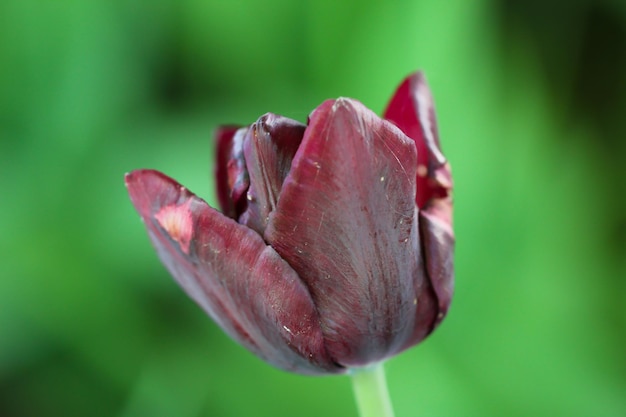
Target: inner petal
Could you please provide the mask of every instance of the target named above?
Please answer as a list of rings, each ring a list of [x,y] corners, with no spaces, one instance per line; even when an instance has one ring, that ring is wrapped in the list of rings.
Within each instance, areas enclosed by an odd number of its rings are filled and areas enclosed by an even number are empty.
[[[296,121],[280,116],[269,113],[262,117],[250,127],[244,139],[243,149],[249,180],[249,187],[246,195],[247,207],[240,217],[239,222],[255,230],[262,235],[266,227],[269,215],[276,207],[281,191],[284,180],[290,171],[292,160],[302,140],[306,126]]]

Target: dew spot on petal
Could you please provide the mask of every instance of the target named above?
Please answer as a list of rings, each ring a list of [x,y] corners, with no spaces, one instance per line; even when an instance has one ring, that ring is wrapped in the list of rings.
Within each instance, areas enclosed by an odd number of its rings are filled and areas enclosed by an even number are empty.
[[[169,235],[173,240],[177,242],[184,253],[189,254],[189,248],[193,232],[193,225],[192,214],[189,208],[190,200],[181,205],[169,205],[162,208],[155,214],[155,218],[159,224]]]
[[[422,164],[419,164],[417,168],[417,173],[419,177],[426,177],[428,173],[428,170],[426,166]]]

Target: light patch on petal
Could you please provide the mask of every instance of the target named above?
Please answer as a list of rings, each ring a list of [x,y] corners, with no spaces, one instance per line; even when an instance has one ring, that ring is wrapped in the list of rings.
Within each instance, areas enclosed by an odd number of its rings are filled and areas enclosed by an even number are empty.
[[[193,233],[193,225],[192,214],[189,205],[192,200],[188,200],[181,205],[174,204],[163,207],[154,216],[159,224],[169,235],[172,239],[178,243],[181,249],[185,254],[189,254],[189,248]]]

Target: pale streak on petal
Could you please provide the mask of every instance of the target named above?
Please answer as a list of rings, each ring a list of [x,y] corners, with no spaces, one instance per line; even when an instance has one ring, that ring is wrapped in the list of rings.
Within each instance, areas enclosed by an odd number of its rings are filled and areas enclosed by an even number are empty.
[[[189,248],[191,240],[193,236],[193,223],[192,214],[189,206],[192,200],[186,200],[183,204],[179,205],[174,204],[166,206],[160,209],[154,216],[158,223],[179,246],[185,254],[189,254]]]

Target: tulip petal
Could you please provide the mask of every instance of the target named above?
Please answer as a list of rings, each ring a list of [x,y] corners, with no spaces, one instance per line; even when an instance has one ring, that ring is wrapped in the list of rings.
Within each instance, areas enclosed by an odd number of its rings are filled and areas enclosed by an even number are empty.
[[[173,180],[158,172],[150,170],[139,170],[126,175],[126,183],[132,201],[147,227],[150,238],[161,260],[182,288],[235,340],[268,362],[282,369],[304,373],[336,373],[345,371],[330,359],[325,349],[318,314],[306,287],[291,267],[253,231],[218,212]]]
[[[269,113],[262,117],[250,127],[244,140],[244,153],[250,184],[247,196],[248,202],[246,210],[239,219],[239,223],[244,224],[253,229],[262,235],[266,227],[269,214],[275,209],[283,182],[290,170],[292,160],[301,142],[306,126],[294,120]]]
[[[277,209],[271,214],[264,238],[294,269],[308,286],[321,318],[328,351],[335,361],[344,366],[360,366],[380,360],[401,350],[414,331],[417,297],[424,283],[415,199],[417,162],[415,144],[393,125],[381,119],[356,100],[342,98],[325,102],[312,113],[301,145],[292,163],[292,170],[284,182]]]
[[[437,304],[438,313],[435,323],[435,327],[441,322],[447,313],[452,298],[454,282],[453,257],[455,239],[450,224],[443,221],[437,212],[441,210],[448,211],[450,204],[447,199],[437,201],[426,210],[420,211],[420,229],[424,253],[424,261],[426,265],[426,270],[431,284],[437,296]]]
[[[246,194],[249,185],[243,150],[243,140],[248,129],[230,125],[218,128],[216,134],[216,190],[222,213],[228,217],[236,219],[240,213],[244,211],[247,205]]]
[[[452,180],[450,167],[440,149],[438,132],[432,95],[424,77],[420,71],[406,78],[394,94],[383,117],[394,123],[408,136],[415,140],[418,151],[417,203],[420,210],[420,230],[423,246],[427,273],[438,299],[438,311],[436,325],[442,320],[448,309],[452,297],[454,276],[452,259],[453,255],[454,237],[452,226]]]
[[[447,173],[438,169],[446,164],[446,160],[440,149],[437,125],[432,95],[422,72],[416,72],[405,79],[393,96],[385,112],[383,117],[397,125],[406,135],[415,140],[418,154],[418,176],[416,201],[419,208],[423,208],[431,198],[442,198],[448,195],[451,188],[451,178],[448,168]]]

